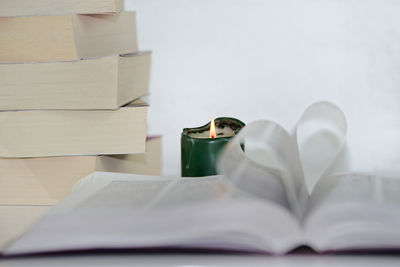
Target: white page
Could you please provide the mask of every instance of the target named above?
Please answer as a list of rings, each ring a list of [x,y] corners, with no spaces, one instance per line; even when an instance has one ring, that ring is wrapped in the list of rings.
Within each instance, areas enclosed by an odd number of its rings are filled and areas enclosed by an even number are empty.
[[[184,205],[189,205],[198,202],[212,202],[221,199],[230,198],[231,195],[221,176],[209,176],[211,177],[193,178],[181,178],[177,179],[152,201],[149,206],[152,207],[166,207]]]
[[[162,178],[146,181],[146,176],[125,175],[125,179],[115,181],[111,179],[100,188],[84,187],[68,197],[47,216],[8,248],[5,253],[7,254],[99,248],[181,247],[197,247],[235,249],[256,251],[260,250],[278,253],[282,253],[298,245],[303,240],[296,219],[288,212],[276,205],[254,198],[243,198],[237,195],[233,198],[227,197],[229,193],[223,183],[218,182],[218,177],[203,178],[169,179]],[[106,175],[105,173],[94,173],[93,177],[97,174]],[[114,175],[110,173],[110,178]]]
[[[293,204],[296,200],[287,198],[292,195],[287,193],[294,189],[291,179],[286,179],[289,175],[287,166],[285,165],[286,147],[290,145],[291,141],[290,135],[282,128],[273,122],[267,121],[257,121],[246,125],[227,145],[219,159],[219,166],[220,170],[225,176],[228,182],[234,189],[254,197],[259,197],[265,201],[269,201],[274,203],[289,211],[293,212],[296,208]],[[242,149],[242,144],[244,144],[244,152]]]
[[[243,129],[229,142],[220,158],[220,169],[225,175],[229,184],[236,189],[275,203],[290,211],[302,220],[306,212],[309,194],[317,180],[321,177],[335,171],[336,164],[344,145],[347,126],[344,114],[337,106],[328,102],[316,102],[305,110],[292,134],[276,123],[271,121],[256,121],[249,124]],[[240,148],[244,143],[244,151]]]
[[[145,181],[152,181],[152,184],[148,186],[149,190],[153,191],[153,194],[146,191],[141,190],[140,187],[132,188],[132,199],[131,204],[138,207],[145,202],[141,198],[148,200],[148,199],[153,197],[155,193],[161,192],[168,184],[173,183],[176,178],[170,177],[153,176],[104,172],[93,172],[93,173],[81,179],[73,186],[71,194],[64,199],[64,200],[57,204],[57,209],[52,210],[51,213],[63,214],[77,209],[82,207],[82,203],[86,203],[87,200],[95,197],[95,195],[113,182],[131,181],[139,185]],[[124,200],[104,198],[104,202],[112,205],[115,202]]]
[[[400,181],[396,179],[363,174],[342,174],[321,179],[317,184],[310,198],[309,214],[306,223],[306,229],[308,238],[314,247],[320,250],[334,249],[391,248],[400,248]]]

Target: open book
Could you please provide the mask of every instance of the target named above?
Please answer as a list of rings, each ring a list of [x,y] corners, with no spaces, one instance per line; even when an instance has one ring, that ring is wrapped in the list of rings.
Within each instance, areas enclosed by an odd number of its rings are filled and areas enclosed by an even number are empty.
[[[318,252],[367,249],[400,249],[400,180],[369,175],[349,173],[337,173],[345,141],[346,123],[343,113],[335,105],[321,101],[311,106],[305,111],[292,135],[275,123],[267,121],[258,121],[247,125],[227,146],[221,157],[219,167],[224,174],[220,176],[196,178],[174,178],[95,172],[76,184],[74,192],[58,205],[39,222],[6,249],[5,255],[97,249],[181,248],[214,249],[282,254],[305,244]]]

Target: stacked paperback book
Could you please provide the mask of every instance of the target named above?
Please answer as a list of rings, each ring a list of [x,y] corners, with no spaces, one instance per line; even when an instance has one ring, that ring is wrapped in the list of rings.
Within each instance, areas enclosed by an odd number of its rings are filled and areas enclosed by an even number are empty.
[[[56,203],[67,195],[76,181],[94,171],[103,171],[160,174],[160,137],[146,138],[147,105],[140,98],[148,93],[151,56],[150,52],[138,51],[136,32],[135,12],[123,11],[123,0],[2,0],[0,10],[0,200],[0,216],[3,221],[16,221],[13,217],[20,210],[26,217],[32,206],[45,208]],[[8,231],[4,225],[0,225],[0,240]]]

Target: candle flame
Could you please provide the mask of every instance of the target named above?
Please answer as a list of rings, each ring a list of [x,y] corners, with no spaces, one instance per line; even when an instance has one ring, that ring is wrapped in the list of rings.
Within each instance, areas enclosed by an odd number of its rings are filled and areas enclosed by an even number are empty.
[[[214,119],[212,119],[210,125],[210,138],[215,138],[216,136],[215,124]]]

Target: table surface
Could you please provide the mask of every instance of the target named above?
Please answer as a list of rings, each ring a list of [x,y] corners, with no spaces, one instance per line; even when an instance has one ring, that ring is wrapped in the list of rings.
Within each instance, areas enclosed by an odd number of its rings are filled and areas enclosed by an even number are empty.
[[[0,267],[17,266],[25,266],[29,264],[31,266],[110,266],[174,266],[196,267],[203,266],[328,266],[400,266],[400,257],[395,255],[293,255],[279,256],[257,255],[233,255],[187,254],[125,254],[87,254],[73,255],[51,256],[29,257],[0,260]]]

